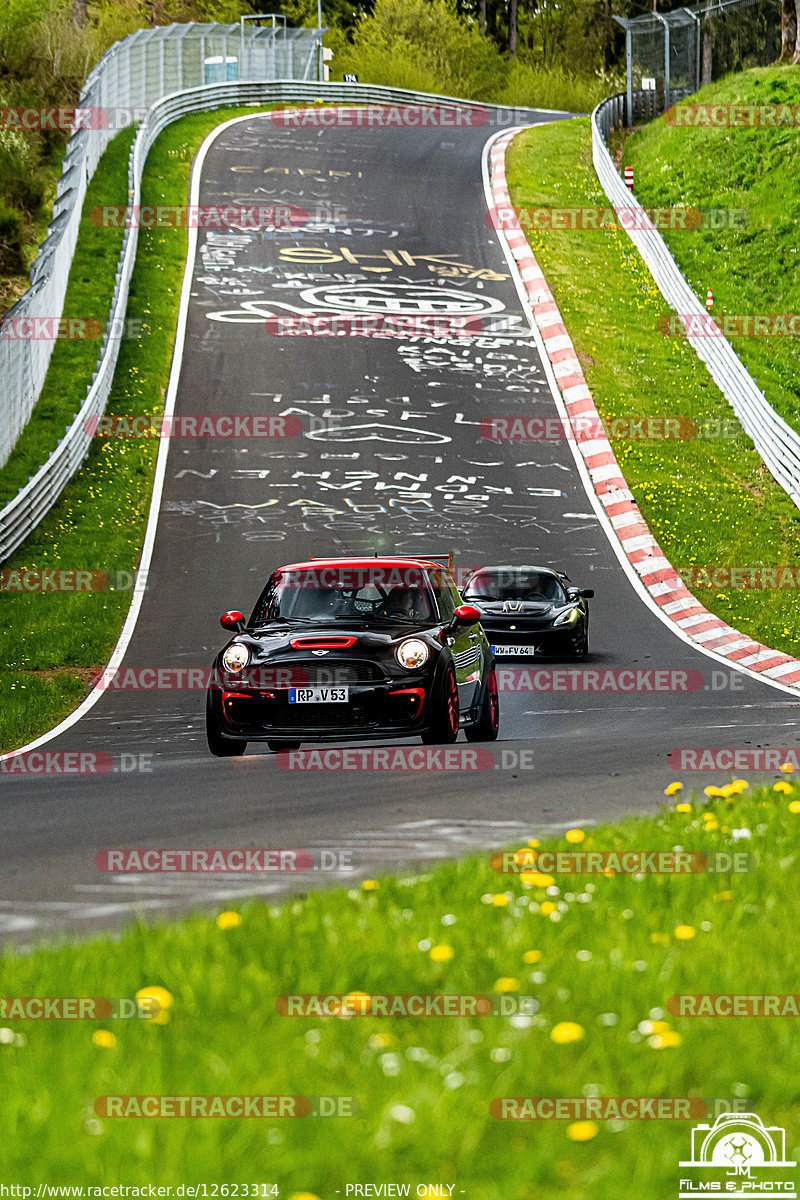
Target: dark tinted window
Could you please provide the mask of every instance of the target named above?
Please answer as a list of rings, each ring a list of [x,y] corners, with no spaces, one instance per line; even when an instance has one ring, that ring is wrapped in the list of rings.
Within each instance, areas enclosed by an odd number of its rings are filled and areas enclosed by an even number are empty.
[[[355,621],[359,623],[404,622],[416,624],[431,622],[435,619],[430,585],[427,579],[404,569],[394,573],[387,571],[381,577],[377,569],[321,568],[317,570],[277,572],[257,602],[250,624],[259,627],[274,621],[294,621],[306,623],[327,623],[333,621]]]
[[[531,570],[523,568],[509,568],[494,570],[478,571],[473,575],[463,592],[465,600],[545,600],[556,603],[567,603],[567,597],[559,580],[552,572]]]

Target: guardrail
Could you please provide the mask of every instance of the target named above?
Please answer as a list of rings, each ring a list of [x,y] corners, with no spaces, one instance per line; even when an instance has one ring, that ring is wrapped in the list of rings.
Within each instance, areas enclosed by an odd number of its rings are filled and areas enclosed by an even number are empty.
[[[800,435],[777,414],[748,372],[726,338],[719,336],[686,337],[722,392],[771,473],[796,505],[800,508]],[[690,287],[664,241],[619,175],[606,145],[606,140],[611,130],[619,125],[624,115],[624,96],[618,95],[601,102],[591,115],[593,163],[601,184],[613,207],[636,208],[636,216],[625,229],[649,270],[663,297],[676,313],[707,315],[705,307]]]
[[[52,338],[14,337],[14,328],[26,328],[25,322],[61,317],[87,187],[104,151],[117,132],[143,118],[152,104],[165,96],[187,88],[236,80],[314,79],[319,34],[315,29],[252,28],[236,25],[190,23],[139,30],[113,45],[88,76],[76,107],[47,234],[30,269],[30,288],[5,315],[7,336],[0,338],[0,466],[6,462],[40,395],[55,343]]]
[[[528,124],[543,110],[480,104],[457,98],[370,85],[304,83],[293,80],[258,82],[235,82],[191,88],[165,97],[151,106],[138,131],[129,159],[128,207],[140,205],[142,173],[148,152],[161,131],[187,113],[235,105],[262,106],[280,101],[312,102],[318,99],[338,103],[433,105],[485,112],[499,124]],[[105,411],[119,351],[119,337],[109,335],[122,327],[138,241],[138,228],[126,222],[110,314],[103,342],[101,356],[85,401],[65,435],[47,461],[20,492],[0,512],[0,563],[18,548],[48,512],[87,455],[92,441],[86,427],[93,428],[89,419],[99,417]]]

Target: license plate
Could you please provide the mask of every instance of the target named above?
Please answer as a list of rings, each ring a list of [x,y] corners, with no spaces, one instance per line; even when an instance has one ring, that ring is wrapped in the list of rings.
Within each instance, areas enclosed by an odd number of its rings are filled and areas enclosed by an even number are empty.
[[[289,688],[289,704],[310,703],[314,704],[335,703],[347,703],[349,699],[349,687],[311,687],[307,688]]]
[[[536,653],[534,646],[506,645],[493,645],[492,648],[495,656],[532,656]]]

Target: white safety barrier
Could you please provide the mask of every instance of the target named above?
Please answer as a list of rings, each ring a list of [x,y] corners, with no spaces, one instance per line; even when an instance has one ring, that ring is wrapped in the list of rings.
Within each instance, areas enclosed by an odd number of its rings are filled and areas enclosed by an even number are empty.
[[[800,435],[772,408],[724,335],[686,336],[722,392],[771,473],[788,494],[796,506],[800,507]],[[604,101],[593,111],[591,120],[593,163],[600,182],[613,207],[634,210],[625,229],[637,249],[665,300],[676,313],[707,317],[706,308],[688,284],[663,239],[620,176],[606,145],[608,134],[624,117],[624,96],[615,96]]]

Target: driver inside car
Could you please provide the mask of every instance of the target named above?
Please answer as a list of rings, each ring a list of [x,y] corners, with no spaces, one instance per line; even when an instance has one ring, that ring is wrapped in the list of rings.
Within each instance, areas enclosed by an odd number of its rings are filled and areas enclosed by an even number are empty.
[[[382,610],[382,614],[388,617],[397,617],[416,620],[426,620],[429,615],[428,605],[422,592],[407,588],[396,587],[389,592]]]

